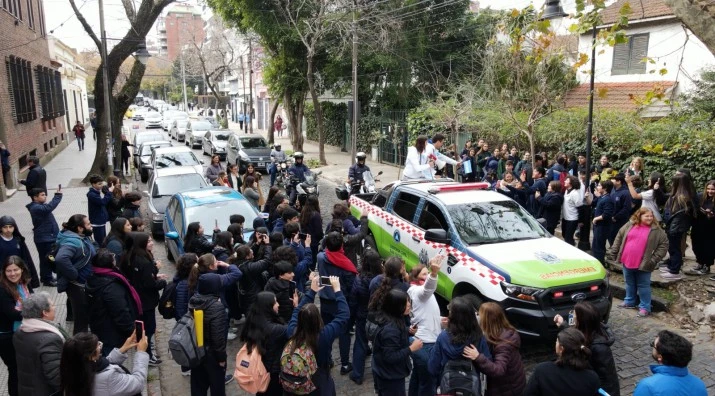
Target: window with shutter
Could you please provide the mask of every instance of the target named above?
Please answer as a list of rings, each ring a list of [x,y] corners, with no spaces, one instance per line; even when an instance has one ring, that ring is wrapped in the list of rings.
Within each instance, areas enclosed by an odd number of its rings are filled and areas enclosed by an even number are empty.
[[[36,119],[36,109],[34,99],[34,89],[32,79],[32,71],[30,62],[10,55],[6,60],[6,66],[9,81],[9,96],[11,104],[12,117],[17,124],[28,122]]]
[[[641,34],[628,36],[628,42],[621,44],[614,45],[612,69],[612,75],[642,74],[646,73],[646,68],[647,64],[644,60],[647,56],[649,38],[649,34]]]

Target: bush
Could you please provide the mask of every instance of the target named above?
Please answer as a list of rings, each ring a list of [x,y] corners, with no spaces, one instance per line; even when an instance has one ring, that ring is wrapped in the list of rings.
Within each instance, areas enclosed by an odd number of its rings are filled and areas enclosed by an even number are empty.
[[[344,142],[348,113],[346,103],[337,103],[323,101],[321,104],[323,115],[323,124],[325,135],[325,143],[329,145],[340,147],[344,147]],[[308,139],[314,141],[319,141],[317,129],[317,121],[312,103],[306,103],[304,111],[304,115],[306,119],[306,134]]]

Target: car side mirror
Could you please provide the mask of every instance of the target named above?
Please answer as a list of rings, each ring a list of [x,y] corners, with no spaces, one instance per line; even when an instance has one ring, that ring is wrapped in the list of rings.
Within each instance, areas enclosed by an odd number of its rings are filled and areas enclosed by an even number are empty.
[[[204,161],[203,160],[199,160],[200,164],[204,164]]]
[[[446,230],[440,229],[427,229],[423,238],[427,241],[448,245],[452,242]]]
[[[383,173],[383,171],[379,171],[377,175],[378,176],[382,175]]]
[[[165,237],[172,240],[177,240],[179,239],[179,235],[177,232],[173,231],[165,233]]]
[[[336,195],[339,200],[347,201],[349,198],[349,192],[346,188],[342,187],[336,187],[335,190]]]
[[[143,192],[142,190],[142,195],[146,197],[149,197],[149,192],[145,190]]]

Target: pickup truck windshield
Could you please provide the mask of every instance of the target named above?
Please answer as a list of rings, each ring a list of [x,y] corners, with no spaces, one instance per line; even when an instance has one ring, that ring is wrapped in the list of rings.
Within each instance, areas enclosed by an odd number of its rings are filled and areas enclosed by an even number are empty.
[[[456,205],[448,206],[448,211],[458,234],[463,241],[470,245],[488,244],[539,238],[546,236],[546,233],[536,220],[532,217],[516,203],[512,201],[498,201],[494,202],[473,203],[464,205]]]

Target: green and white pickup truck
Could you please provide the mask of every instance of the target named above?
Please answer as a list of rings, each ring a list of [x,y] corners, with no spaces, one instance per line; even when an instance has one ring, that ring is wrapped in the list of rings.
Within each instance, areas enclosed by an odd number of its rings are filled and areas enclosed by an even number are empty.
[[[415,181],[391,183],[374,194],[357,194],[349,197],[352,213],[358,217],[363,210],[368,211],[370,233],[366,242],[375,246],[382,257],[399,256],[405,260],[408,270],[418,264],[427,264],[430,258],[440,253],[448,255],[439,275],[437,294],[446,299],[473,293],[482,301],[494,301],[502,306],[511,322],[524,337],[553,339],[558,331],[552,319],[557,313],[565,317],[578,301],[589,301],[597,307],[604,320],[608,319],[612,301],[607,272],[599,262],[591,256],[551,235],[524,209],[510,198],[493,191],[486,190],[486,183],[457,183],[448,179],[440,181]]]

